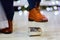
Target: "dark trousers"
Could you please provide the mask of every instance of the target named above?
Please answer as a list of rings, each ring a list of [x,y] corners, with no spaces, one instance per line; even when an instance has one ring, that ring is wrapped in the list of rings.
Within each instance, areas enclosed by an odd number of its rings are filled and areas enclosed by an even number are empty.
[[[11,20],[12,21],[13,20],[14,12],[13,1],[14,0],[0,0],[4,9],[7,19],[7,20]]]
[[[29,5],[29,9],[31,9],[35,8],[35,7],[37,3],[37,6],[40,4],[41,0],[28,0]]]

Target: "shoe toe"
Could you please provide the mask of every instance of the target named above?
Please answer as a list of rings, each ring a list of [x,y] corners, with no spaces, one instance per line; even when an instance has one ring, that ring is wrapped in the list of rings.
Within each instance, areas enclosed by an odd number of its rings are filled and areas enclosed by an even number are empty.
[[[41,22],[48,22],[48,19],[47,18],[43,18]]]

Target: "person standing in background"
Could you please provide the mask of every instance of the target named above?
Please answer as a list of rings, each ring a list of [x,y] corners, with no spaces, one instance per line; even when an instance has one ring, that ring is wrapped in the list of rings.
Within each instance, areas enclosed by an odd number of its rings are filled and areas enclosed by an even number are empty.
[[[30,21],[43,22],[48,22],[48,20],[45,16],[41,14],[40,9],[40,4],[41,0],[28,0],[29,6],[29,19],[28,17],[29,21]]]
[[[0,1],[5,12],[6,17],[8,21],[8,27],[6,27],[2,29],[0,29],[1,34],[2,33],[9,34],[13,32],[13,22],[14,10],[13,4],[13,0],[0,0]]]

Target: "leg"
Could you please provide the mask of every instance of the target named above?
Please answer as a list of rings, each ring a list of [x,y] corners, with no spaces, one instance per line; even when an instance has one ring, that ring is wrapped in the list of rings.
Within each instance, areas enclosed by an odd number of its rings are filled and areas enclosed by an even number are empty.
[[[40,6],[40,4],[41,0],[37,1],[39,0],[36,0],[36,6]]]
[[[5,11],[7,19],[12,21],[13,19],[14,11],[13,4],[13,0],[1,0],[1,2]]]
[[[35,8],[36,6],[36,0],[28,0],[29,6],[29,21],[33,21],[34,17],[33,19],[34,14],[38,13],[37,12]]]
[[[5,11],[8,22],[9,27],[7,28],[2,29],[2,33],[7,33],[7,34],[12,32],[13,31],[13,27],[12,27],[13,25],[12,20],[13,22],[14,11],[13,4],[13,0],[1,0],[2,5]]]
[[[36,22],[47,22],[48,21],[47,18],[44,17],[40,12],[40,10],[39,7],[41,6],[39,5],[41,0],[33,0],[33,1],[32,0],[28,0],[29,3],[29,7],[32,7],[31,10],[29,10],[29,21],[33,20],[33,21],[36,21]],[[32,2],[31,2],[32,1]],[[39,10],[38,10],[39,9]]]
[[[33,9],[34,7],[35,9],[35,1],[33,0],[28,0],[29,6],[29,10]]]
[[[40,4],[41,0],[37,1],[39,0],[36,0],[36,11],[37,9],[40,14]]]

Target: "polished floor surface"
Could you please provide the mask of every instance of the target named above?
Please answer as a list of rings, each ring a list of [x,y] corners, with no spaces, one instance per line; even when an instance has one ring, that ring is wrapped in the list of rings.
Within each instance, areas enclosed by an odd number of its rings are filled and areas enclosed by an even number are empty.
[[[14,23],[13,27],[14,29],[12,30],[14,30],[12,34],[0,34],[0,40],[60,40],[60,12],[58,11],[40,11],[48,18],[48,22],[36,22],[32,21],[34,22],[28,21],[28,12],[25,10],[24,12],[20,11],[19,12],[15,12],[13,23]],[[42,35],[41,36],[29,37],[29,32],[30,34],[29,29],[29,27],[40,27],[43,31],[42,30]]]

